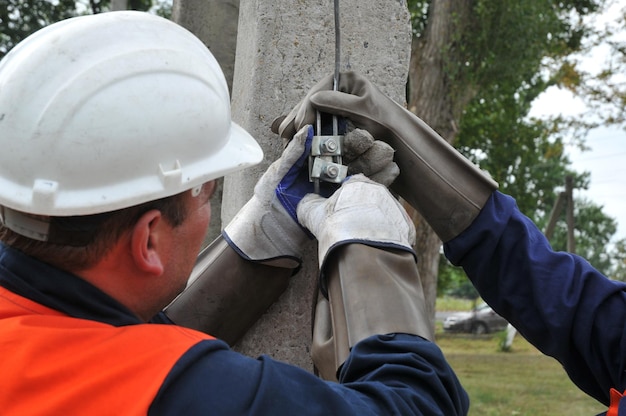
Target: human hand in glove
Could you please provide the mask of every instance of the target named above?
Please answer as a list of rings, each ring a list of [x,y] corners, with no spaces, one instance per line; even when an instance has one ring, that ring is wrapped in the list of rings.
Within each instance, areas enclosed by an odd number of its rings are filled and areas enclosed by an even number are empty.
[[[313,184],[308,177],[308,157],[310,153],[313,130],[310,125],[304,125],[294,136],[279,159],[271,165],[255,186],[254,195],[225,228],[223,234],[228,243],[244,258],[278,267],[297,268],[301,262],[302,252],[310,236],[298,223],[296,209],[299,202],[307,194],[313,192]],[[363,173],[388,186],[397,176],[399,172],[397,165],[393,161],[393,149],[385,143],[377,142],[366,131],[355,130],[346,134],[344,138],[344,162],[348,164],[348,174]],[[321,183],[321,194],[328,196],[337,188],[335,184]]]
[[[284,137],[289,137],[300,125],[311,123],[315,118],[315,111],[337,115],[350,120],[356,127],[364,129],[371,133],[375,139],[386,141],[395,149],[395,160],[402,172],[391,188],[420,212],[444,242],[453,238],[465,229],[474,219],[497,185],[491,178],[462,156],[422,120],[389,98],[366,78],[353,72],[340,73],[338,91],[332,91],[332,76],[327,77],[311,89],[303,101],[290,114],[272,127]]]
[[[347,179],[335,193],[328,198],[314,194],[309,194],[302,199],[297,208],[298,220],[305,227],[317,238],[321,271],[329,253],[334,249],[345,244],[358,243],[380,248],[390,248],[414,253],[412,246],[415,239],[415,229],[412,221],[404,209],[384,185],[374,182],[362,175],[356,175]]]
[[[414,251],[411,246],[415,237],[415,229],[407,213],[385,186],[371,181],[362,175],[356,175],[344,181],[340,188],[328,199],[311,193],[302,199],[297,209],[299,221],[317,237],[321,272],[320,287],[324,296],[317,299],[311,354],[316,367],[325,379],[336,379],[337,371],[348,357],[351,349],[359,342],[371,336],[398,333],[419,335],[427,339],[433,339],[433,334],[425,307],[424,296],[417,269]]]

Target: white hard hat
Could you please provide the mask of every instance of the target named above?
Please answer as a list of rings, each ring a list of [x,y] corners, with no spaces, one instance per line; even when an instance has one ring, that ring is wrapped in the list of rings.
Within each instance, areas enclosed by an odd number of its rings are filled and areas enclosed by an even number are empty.
[[[124,11],[72,18],[46,27],[21,42],[0,61],[0,205],[24,213],[48,216],[79,216],[106,212],[173,195],[261,161],[263,154],[255,140],[239,126],[231,121],[229,93],[224,76],[216,60],[204,44],[187,30],[166,19],[142,12]]]

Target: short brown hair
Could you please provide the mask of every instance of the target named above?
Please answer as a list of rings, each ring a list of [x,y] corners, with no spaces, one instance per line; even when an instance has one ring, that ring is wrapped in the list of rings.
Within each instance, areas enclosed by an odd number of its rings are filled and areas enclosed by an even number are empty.
[[[131,229],[143,214],[153,209],[159,210],[167,222],[174,227],[181,225],[186,218],[187,212],[186,193],[182,193],[135,206],[101,214],[73,217],[50,217],[51,226],[56,227],[56,233],[60,235],[66,230],[69,236],[66,242],[58,243],[51,241],[40,241],[26,237],[0,225],[0,241],[30,256],[60,269],[72,272],[86,269],[94,265],[108,252],[124,233]],[[81,229],[81,239],[87,239],[76,244],[70,241],[74,229]]]

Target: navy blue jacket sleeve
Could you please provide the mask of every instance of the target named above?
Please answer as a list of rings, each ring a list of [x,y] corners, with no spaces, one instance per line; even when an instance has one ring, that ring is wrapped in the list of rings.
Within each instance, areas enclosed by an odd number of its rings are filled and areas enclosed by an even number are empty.
[[[203,415],[207,414],[226,415],[404,415],[465,415],[468,409],[468,397],[437,346],[417,336],[396,334],[371,337],[357,344],[340,372],[340,383],[326,382],[306,371],[264,356],[253,359],[234,352],[222,341],[203,341],[192,348],[181,358],[167,377],[150,409],[151,415]]]
[[[623,392],[626,388],[625,360],[626,356],[626,284],[609,280],[581,257],[569,253],[553,251],[543,234],[528,218],[521,214],[511,197],[495,192],[472,225],[460,235],[444,246],[446,255],[453,264],[462,266],[484,300],[506,319],[528,340],[544,353],[557,359],[563,366],[575,384],[589,395],[608,405],[610,387]]]

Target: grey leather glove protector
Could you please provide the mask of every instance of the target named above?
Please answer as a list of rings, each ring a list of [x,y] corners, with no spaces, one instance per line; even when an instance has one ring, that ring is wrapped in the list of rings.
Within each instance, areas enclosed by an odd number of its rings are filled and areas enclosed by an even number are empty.
[[[274,128],[284,137],[291,137],[295,129],[314,120],[316,110],[345,117],[357,127],[369,131],[375,139],[387,141],[395,150],[395,161],[399,165],[401,173],[391,188],[419,211],[444,243],[455,237],[470,225],[497,186],[496,182],[461,155],[422,120],[389,98],[364,77],[352,72],[340,74],[338,91],[332,91],[332,77],[325,78],[309,92],[301,104]]]
[[[238,341],[279,297],[287,287],[292,273],[291,269],[280,267],[273,267],[246,260],[237,253],[220,235],[200,253],[190,279],[189,285],[165,310],[166,315],[176,324],[201,331],[223,340],[232,346]]]

